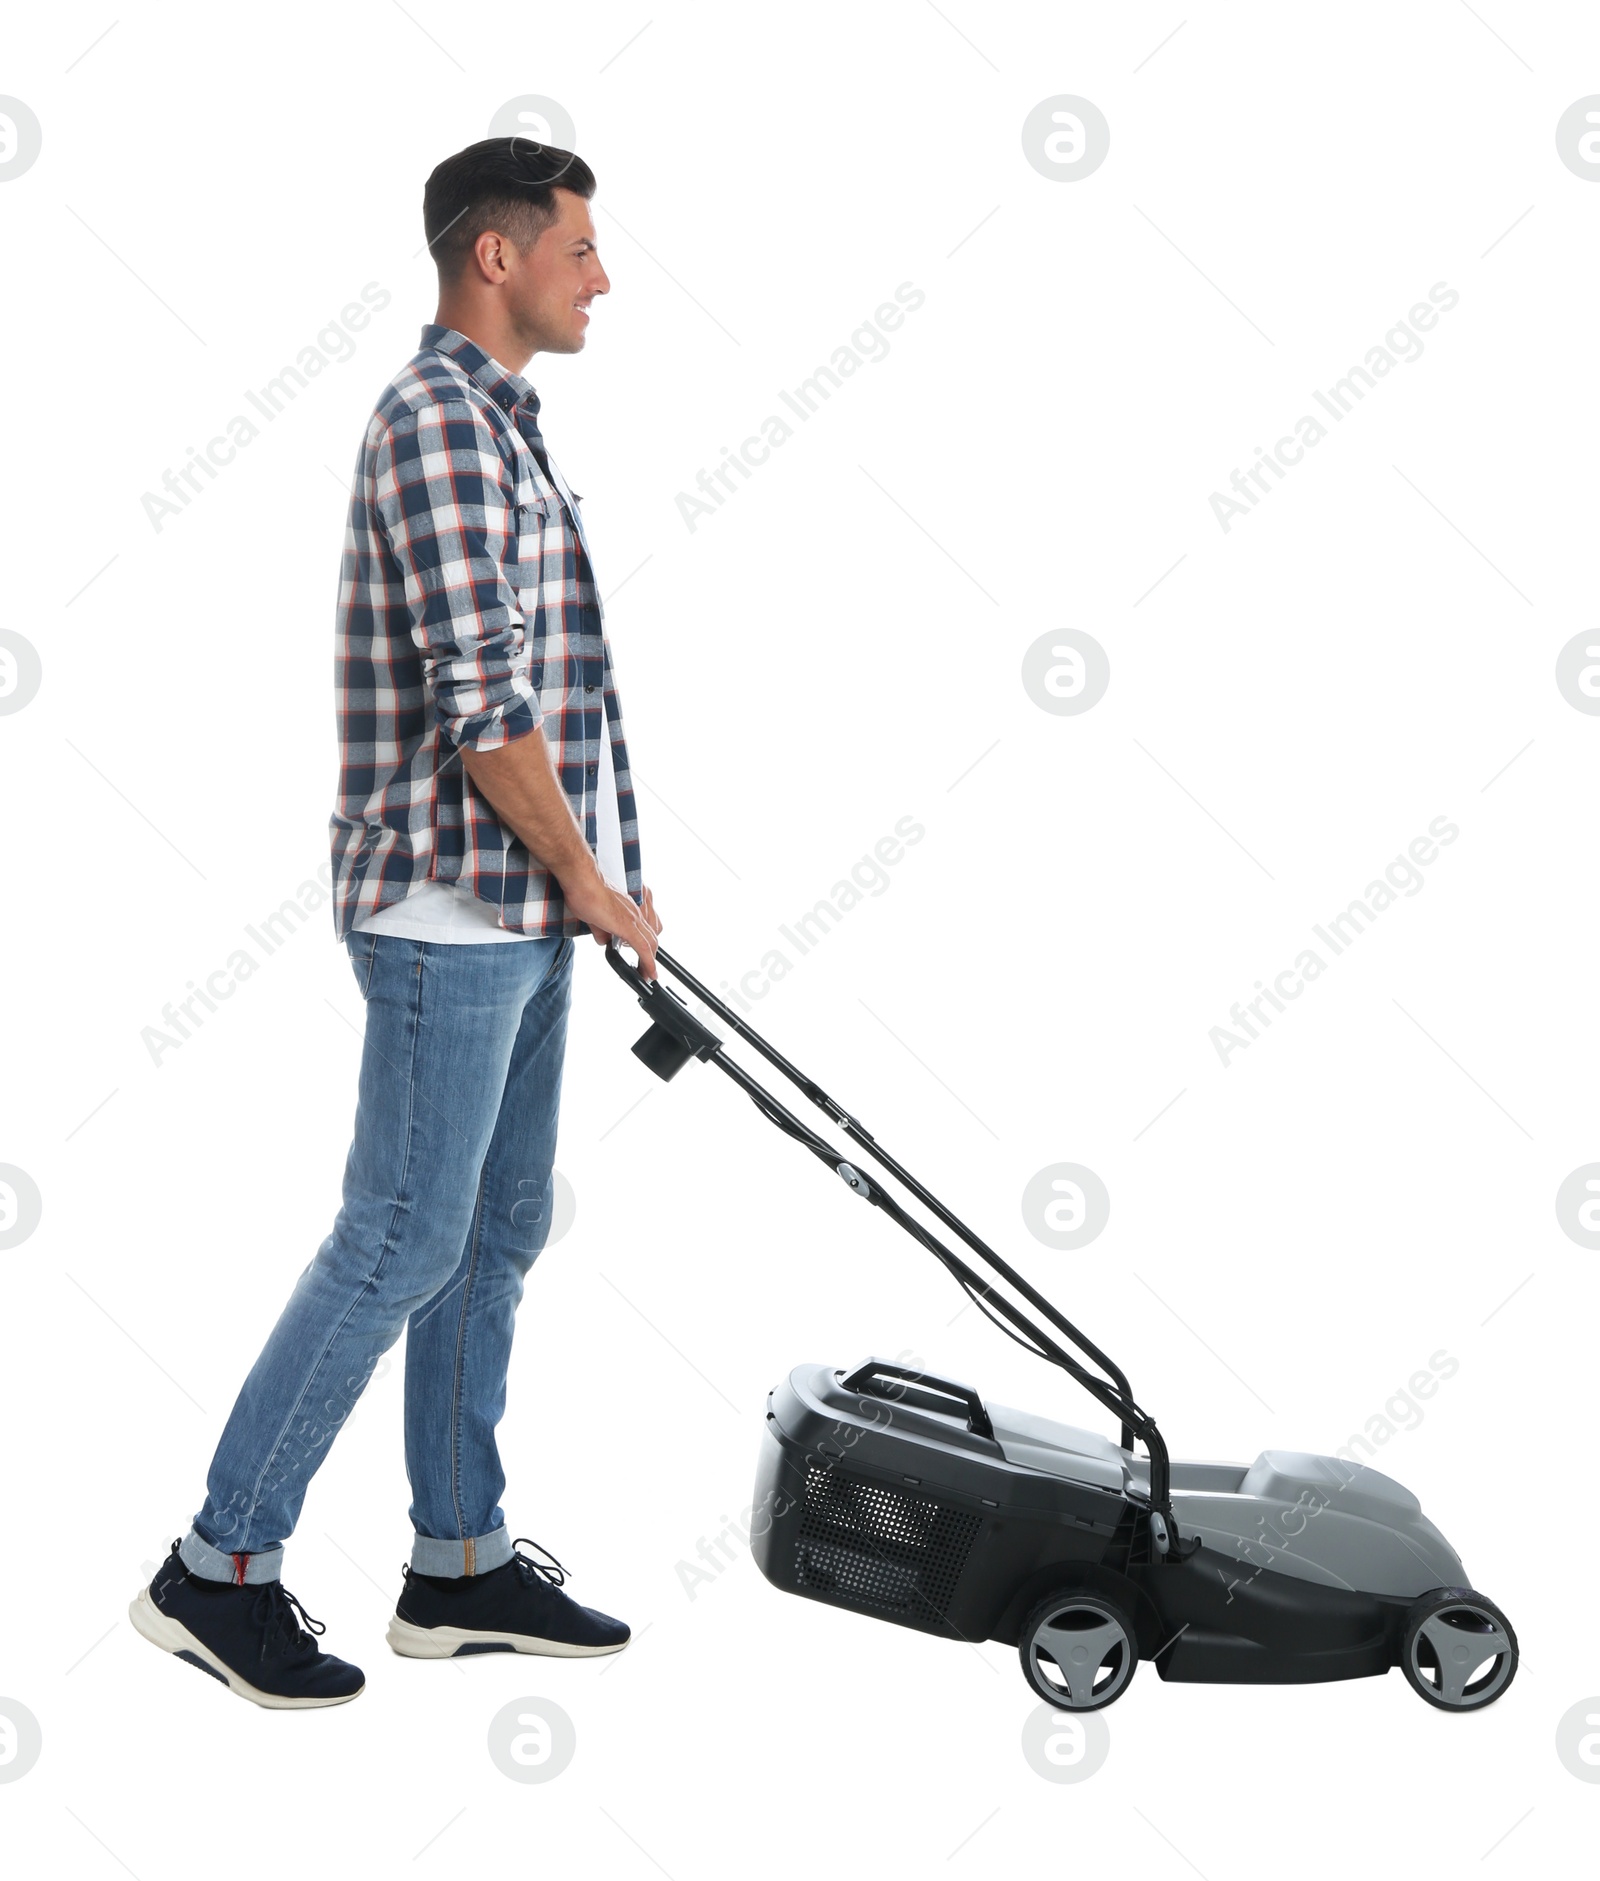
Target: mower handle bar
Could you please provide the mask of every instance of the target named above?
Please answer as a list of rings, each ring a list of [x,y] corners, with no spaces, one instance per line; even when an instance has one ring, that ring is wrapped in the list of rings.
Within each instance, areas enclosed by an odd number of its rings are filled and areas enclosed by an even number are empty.
[[[834,1169],[860,1195],[885,1212],[938,1259],[968,1288],[997,1308],[1051,1362],[1056,1363],[1120,1421],[1120,1446],[1131,1453],[1136,1437],[1144,1442],[1150,1461],[1150,1505],[1165,1521],[1175,1556],[1188,1550],[1180,1549],[1170,1501],[1170,1465],[1166,1445],[1152,1418],[1138,1406],[1124,1372],[1032,1285],[893,1158],[855,1118],[779,1052],[665,950],[657,947],[655,960],[818,1107],[854,1143],[901,1184],[1106,1376],[1098,1378],[900,1206],[896,1198],[870,1183],[725,1053],[721,1040],[697,1019],[682,999],[659,979],[646,980],[611,941],[606,948],[607,963],[631,987],[653,1024],[633,1050],[657,1075],[669,1080],[692,1056],[715,1064],[750,1096],[764,1115]]]

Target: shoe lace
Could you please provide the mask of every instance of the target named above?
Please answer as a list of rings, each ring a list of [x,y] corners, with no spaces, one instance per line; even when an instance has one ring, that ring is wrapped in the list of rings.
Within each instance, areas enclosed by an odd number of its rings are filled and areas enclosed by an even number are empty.
[[[301,1603],[277,1580],[263,1583],[252,1607],[252,1619],[262,1630],[260,1657],[303,1649],[313,1644],[312,1636],[322,1636],[326,1630],[325,1625],[310,1616]]]
[[[562,1587],[567,1577],[567,1570],[543,1545],[524,1536],[514,1539],[512,1559],[524,1584],[531,1585],[534,1574],[540,1576],[552,1586],[558,1588]],[[537,1550],[548,1559],[542,1562],[520,1552],[523,1546]]]

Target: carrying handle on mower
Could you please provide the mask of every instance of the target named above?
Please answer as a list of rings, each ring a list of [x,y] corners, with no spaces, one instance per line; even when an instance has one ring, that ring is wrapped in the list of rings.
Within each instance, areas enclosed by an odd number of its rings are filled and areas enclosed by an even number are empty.
[[[945,1415],[953,1414],[934,1400],[936,1395],[957,1401],[965,1409],[968,1430],[981,1437],[994,1439],[992,1422],[979,1394],[973,1387],[893,1362],[868,1360],[843,1380],[844,1390],[863,1392]],[[878,1379],[898,1381],[909,1388],[902,1390],[878,1387]]]

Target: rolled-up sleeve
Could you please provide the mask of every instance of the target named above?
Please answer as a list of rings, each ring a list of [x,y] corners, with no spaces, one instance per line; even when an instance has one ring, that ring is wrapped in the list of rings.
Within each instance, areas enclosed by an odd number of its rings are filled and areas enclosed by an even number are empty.
[[[424,675],[441,729],[452,744],[489,751],[534,731],[544,720],[537,702],[538,634],[519,605],[519,526],[514,483],[488,421],[465,402],[448,402],[408,413],[387,427],[373,451],[372,501],[386,542],[402,574],[413,639],[423,655]]]

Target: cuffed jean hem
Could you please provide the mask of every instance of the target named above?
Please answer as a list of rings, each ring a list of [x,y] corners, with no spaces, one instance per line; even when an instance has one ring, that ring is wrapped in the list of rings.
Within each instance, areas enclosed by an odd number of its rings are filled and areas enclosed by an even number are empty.
[[[192,1528],[180,1543],[179,1555],[186,1568],[199,1578],[245,1585],[256,1585],[280,1579],[283,1551],[281,1546],[261,1552],[236,1556],[215,1548]],[[244,1565],[242,1577],[239,1570],[240,1562]]]
[[[454,1540],[442,1540],[420,1535],[414,1537],[410,1566],[414,1571],[434,1578],[456,1578],[483,1574],[503,1566],[512,1559],[513,1547],[506,1528],[501,1527],[484,1536]]]

